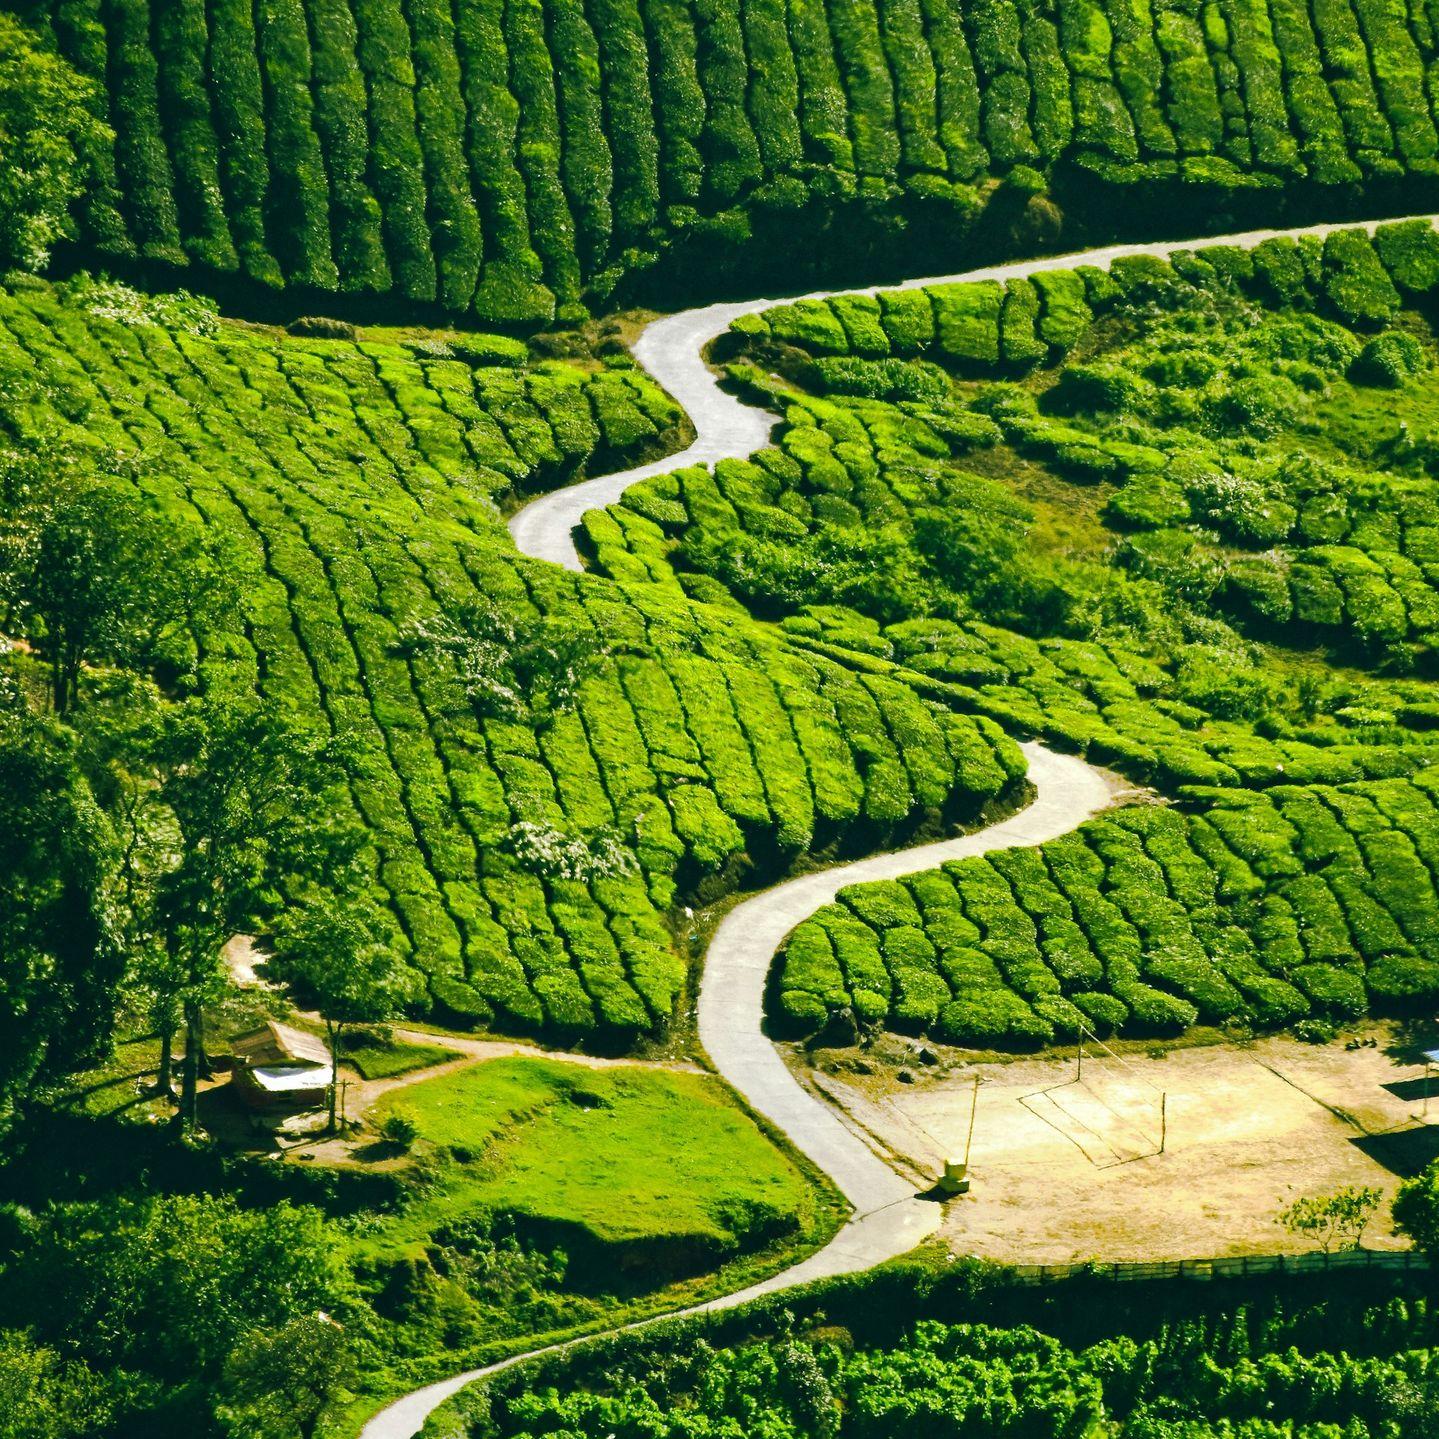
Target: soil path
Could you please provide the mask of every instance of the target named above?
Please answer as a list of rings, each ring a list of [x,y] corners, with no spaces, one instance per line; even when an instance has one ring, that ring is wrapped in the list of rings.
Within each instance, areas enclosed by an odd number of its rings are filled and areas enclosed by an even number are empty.
[[[940,1227],[942,1206],[923,1199],[819,1100],[802,1089],[762,1030],[763,998],[768,969],[785,935],[848,884],[912,873],[955,858],[1041,842],[1064,834],[1109,804],[1113,795],[1105,775],[1081,760],[1029,744],[1024,747],[1037,796],[1022,812],[974,834],[869,858],[795,879],[746,900],[724,918],[706,952],[698,1003],[699,1037],[719,1073],[835,1182],[855,1212],[829,1244],[803,1261],[744,1289],[663,1317],[732,1308],[757,1297],[822,1278],[861,1271],[905,1252]],[[582,568],[573,533],[586,511],[614,503],[635,482],[690,465],[746,458],[768,442],[776,417],[724,391],[704,358],[704,348],[741,315],[758,313],[784,300],[759,299],[708,306],[661,318],[648,325],[632,348],[637,360],[690,415],[697,437],[686,450],[661,460],[587,481],[536,499],[512,516],[508,527],[520,552],[577,571]],[[1272,236],[1324,235],[1337,228],[1375,229],[1379,222],[1355,223],[1117,246],[975,269],[961,273],[834,293],[873,294],[880,290],[1016,277],[1083,264],[1105,267],[1124,255],[1158,255],[1219,243],[1249,248]],[[412,1439],[432,1411],[467,1385],[535,1355],[570,1346],[552,1345],[428,1385],[394,1402],[368,1420],[359,1439]]]

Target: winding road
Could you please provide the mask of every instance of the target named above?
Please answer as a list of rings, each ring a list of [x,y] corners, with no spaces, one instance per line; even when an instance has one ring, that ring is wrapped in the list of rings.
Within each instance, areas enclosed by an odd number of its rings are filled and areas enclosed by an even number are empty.
[[[582,568],[573,533],[587,511],[611,505],[635,482],[697,464],[712,465],[723,459],[745,459],[765,445],[778,418],[723,390],[703,357],[705,348],[737,319],[798,299],[825,299],[835,294],[864,295],[958,283],[1019,278],[1082,264],[1106,268],[1117,258],[1139,255],[1165,256],[1179,250],[1221,245],[1250,248],[1274,236],[1323,236],[1337,229],[1363,229],[1371,233],[1382,221],[1354,222],[1336,225],[1322,224],[1286,230],[1260,230],[1198,239],[1112,245],[1087,251],[1005,263],[966,271],[850,290],[814,292],[806,296],[715,304],[665,316],[648,325],[631,348],[637,361],[689,415],[697,435],[692,444],[679,453],[634,468],[593,478],[534,499],[514,514],[508,524],[516,546],[524,554],[579,572]],[[1418,216],[1433,223],[1435,216]]]
[[[736,1306],[760,1296],[819,1279],[863,1270],[904,1253],[938,1228],[942,1206],[922,1198],[827,1107],[801,1087],[762,1030],[763,1002],[767,973],[784,936],[847,885],[920,872],[946,861],[1005,848],[1036,845],[1066,833],[1111,803],[1111,792],[1103,775],[1085,762],[1030,743],[1023,746],[1035,795],[1026,809],[978,832],[848,863],[785,882],[743,901],[726,916],[710,942],[703,965],[698,1002],[699,1039],[718,1073],[834,1182],[852,1208],[852,1215],[829,1243],[802,1261],[749,1287],[661,1317],[669,1319]],[[661,318],[648,325],[632,348],[637,360],[690,415],[697,437],[685,451],[649,464],[585,481],[534,500],[513,516],[508,527],[520,552],[577,571],[582,568],[573,535],[585,512],[614,503],[631,484],[690,465],[746,458],[766,444],[777,418],[724,391],[704,360],[704,348],[736,319],[787,301],[758,299],[713,305]],[[1379,222],[1353,222],[1177,241],[1120,245],[837,293],[860,294],[970,281],[1007,279],[1083,264],[1106,267],[1122,255],[1170,255],[1176,250],[1223,244],[1248,248],[1274,236],[1324,235],[1336,228],[1374,229]],[[415,1390],[372,1416],[359,1439],[412,1439],[435,1408],[474,1381],[564,1345],[551,1345]]]

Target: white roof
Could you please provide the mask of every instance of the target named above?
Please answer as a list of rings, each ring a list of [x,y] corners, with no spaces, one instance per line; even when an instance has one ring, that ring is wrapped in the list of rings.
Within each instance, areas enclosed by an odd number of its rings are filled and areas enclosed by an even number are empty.
[[[332,1080],[332,1070],[329,1065],[301,1064],[274,1064],[270,1065],[253,1065],[249,1067],[249,1074],[260,1087],[271,1093],[307,1090],[328,1087]]]

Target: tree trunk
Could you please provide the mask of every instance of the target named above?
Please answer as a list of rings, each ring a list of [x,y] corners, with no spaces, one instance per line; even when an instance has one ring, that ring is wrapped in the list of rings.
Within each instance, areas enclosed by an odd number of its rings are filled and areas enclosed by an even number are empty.
[[[341,1026],[327,1021],[327,1032],[332,1072],[329,1096],[328,1132],[333,1135],[338,1131],[339,1057],[339,1046]]]
[[[55,712],[63,717],[72,710],[78,700],[78,686],[80,667],[80,656],[69,645],[62,643],[57,646],[52,669],[52,695]]]
[[[200,1008],[196,1001],[188,999],[184,1002],[185,1050],[182,1068],[182,1083],[180,1113],[180,1121],[182,1132],[187,1135],[193,1134],[197,1127],[198,1097]]]
[[[156,1085],[156,1093],[167,1098],[174,1099],[173,1076],[173,1052],[175,1025],[172,1019],[167,1018],[161,1023],[160,1040],[161,1046]]]
[[[214,1070],[207,1051],[205,1040],[206,1027],[203,1008],[196,1006],[195,1040],[198,1072],[200,1077],[210,1081],[214,1076]]]

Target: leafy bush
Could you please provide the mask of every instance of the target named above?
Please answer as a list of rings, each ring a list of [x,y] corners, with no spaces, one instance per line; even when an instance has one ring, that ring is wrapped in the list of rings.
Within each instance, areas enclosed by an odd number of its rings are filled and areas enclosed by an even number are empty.
[[[1387,331],[1368,340],[1348,373],[1356,383],[1396,389],[1410,378],[1428,368],[1428,357],[1423,347],[1415,337],[1402,331]]]
[[[286,331],[293,335],[315,338],[353,341],[357,335],[356,327],[349,322],[325,316],[301,316],[290,322]]]
[[[386,1143],[402,1151],[408,1151],[419,1137],[419,1129],[414,1120],[404,1113],[396,1112],[388,1112],[381,1121],[378,1130],[380,1138]]]
[[[44,265],[57,241],[75,234],[71,208],[89,184],[102,155],[114,139],[112,130],[96,117],[102,106],[97,90],[32,32],[9,14],[0,14],[0,271],[14,267],[37,269]]]

